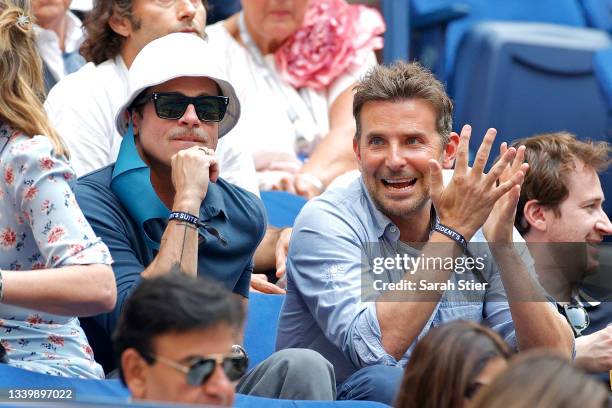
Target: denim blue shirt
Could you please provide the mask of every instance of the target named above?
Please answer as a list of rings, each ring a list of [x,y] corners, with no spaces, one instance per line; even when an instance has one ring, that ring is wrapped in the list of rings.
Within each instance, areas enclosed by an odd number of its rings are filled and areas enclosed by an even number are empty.
[[[405,366],[416,342],[411,345],[399,361],[385,351],[381,343],[381,331],[376,313],[375,302],[362,294],[362,264],[371,262],[374,256],[391,256],[410,248],[399,240],[400,231],[373,203],[360,177],[347,187],[332,189],[306,204],[295,223],[287,262],[287,293],[281,314],[276,345],[278,349],[294,347],[308,348],[318,351],[334,365],[337,379],[340,383],[360,368],[377,364]],[[482,232],[478,231],[469,245],[473,257],[479,256],[486,260],[481,276],[488,282],[487,290],[471,294],[469,299],[450,298],[445,292],[418,337],[423,337],[431,328],[450,321],[461,319],[482,323],[497,331],[515,350],[517,345],[513,323],[500,275],[486,244]],[[399,271],[389,279],[397,282],[405,272]],[[457,274],[453,272],[451,279],[457,279]],[[467,280],[474,275],[463,275]],[[372,252],[368,247],[379,248]]]

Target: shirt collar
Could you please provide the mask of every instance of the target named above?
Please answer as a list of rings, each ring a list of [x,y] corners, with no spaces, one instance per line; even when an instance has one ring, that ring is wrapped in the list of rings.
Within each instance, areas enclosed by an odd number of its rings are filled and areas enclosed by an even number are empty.
[[[81,21],[71,12],[67,10],[67,22],[64,49],[65,54],[78,50],[84,39],[84,34]],[[34,25],[34,29],[36,33],[38,43],[43,53],[47,48],[60,50],[60,48],[58,35],[52,30],[46,29],[38,25]]]
[[[585,308],[590,308],[598,306],[602,303],[598,301],[585,292],[583,289],[580,289],[572,291],[570,302],[562,302],[558,301],[557,304],[562,307],[568,304],[573,304],[581,306]]]
[[[366,197],[367,209],[370,214],[372,214],[373,224],[377,237],[380,238],[384,235],[388,228],[393,227],[395,228],[396,235],[395,240],[399,240],[399,230],[391,220],[385,215],[381,212],[373,201],[365,185],[363,180],[363,176],[359,175],[359,182],[363,195]]]

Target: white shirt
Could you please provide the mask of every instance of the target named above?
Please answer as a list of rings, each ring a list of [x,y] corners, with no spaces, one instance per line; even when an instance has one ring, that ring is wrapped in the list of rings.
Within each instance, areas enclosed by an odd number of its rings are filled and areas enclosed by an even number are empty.
[[[38,50],[41,57],[55,78],[59,80],[68,74],[65,69],[62,54],[77,51],[84,40],[84,32],[81,21],[71,12],[67,10],[67,24],[64,42],[64,51],[62,51],[57,34],[52,30],[46,29],[36,25],[34,27],[36,35],[36,41]]]
[[[243,135],[243,139],[253,153],[255,164],[258,169],[269,167],[269,163],[278,164],[279,162],[292,163],[301,166],[298,155],[310,153],[318,143],[330,131],[329,116],[330,108],[340,94],[360,79],[376,62],[376,55],[372,52],[366,63],[360,66],[354,66],[341,75],[324,90],[305,88],[298,90],[280,78],[274,60],[274,55],[270,54],[263,56],[268,68],[260,66],[250,54],[248,50],[236,41],[226,29],[222,21],[207,27],[208,41],[219,54],[222,61],[232,61],[225,64],[225,76],[234,86],[241,100],[243,122],[250,124],[244,127],[248,133]],[[305,134],[303,139],[297,140],[293,124],[288,115],[287,110],[289,104],[298,116]],[[261,188],[266,190],[267,184],[274,183],[274,174],[269,177],[259,171],[258,176]],[[267,77],[269,71],[278,78],[276,82],[280,88],[271,86]]]
[[[88,63],[79,70],[58,82],[51,90],[45,103],[45,108],[52,124],[66,142],[71,155],[71,163],[79,177],[116,161],[122,138],[115,126],[115,115],[128,96],[128,70],[121,57],[117,55],[115,59],[106,61],[96,66],[92,63]],[[259,194],[253,161],[250,153],[239,140],[240,120],[238,126],[220,139],[216,151],[222,178],[255,194]]]

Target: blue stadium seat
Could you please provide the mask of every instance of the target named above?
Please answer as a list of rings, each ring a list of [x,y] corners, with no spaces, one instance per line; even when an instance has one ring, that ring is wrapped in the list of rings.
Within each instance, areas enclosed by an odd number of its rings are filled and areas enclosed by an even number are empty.
[[[291,227],[295,220],[301,209],[307,201],[306,199],[300,196],[282,191],[262,191],[260,194],[266,210],[268,218],[268,224],[278,228],[287,227]]]
[[[594,63],[594,71],[604,97],[608,105],[608,109],[612,112],[612,47],[597,51],[594,56],[593,65]]]
[[[160,404],[129,401],[129,391],[117,380],[88,380],[59,377],[36,373],[13,367],[0,363],[0,387],[2,391],[2,397],[6,398],[8,389],[63,390],[72,389],[74,399],[70,401],[53,400],[53,406],[106,407],[132,407],[136,408],[155,407],[162,408],[176,406],[175,404]],[[308,401],[278,400],[237,394],[233,407],[242,408],[340,408],[346,407],[367,408],[384,408],[389,406],[377,402],[355,401]],[[27,405],[45,407],[50,406],[50,402],[40,402],[32,401]],[[20,407],[23,403],[13,405],[8,399],[0,405]]]
[[[612,142],[612,47],[596,52],[593,61],[595,74],[599,84],[600,89],[607,104],[608,112],[608,131],[607,138],[608,142]],[[604,209],[610,218],[612,218],[612,170],[609,170],[601,175],[602,187],[607,200],[604,203]],[[612,237],[606,237],[606,242],[612,242]]]
[[[612,34],[612,0],[579,0],[582,6],[589,26],[607,31]]]
[[[595,52],[612,46],[610,38],[600,31],[542,24],[520,23],[481,23],[471,30],[463,43],[459,53],[462,63],[458,65],[452,86],[455,97],[455,128],[459,129],[465,123],[471,124],[474,130],[471,145],[472,153],[480,144],[487,127],[496,127],[499,134],[497,142],[528,136],[535,133],[565,130],[575,133],[581,138],[605,139],[609,131],[609,112],[595,76],[593,60]]]
[[[576,134],[579,138],[610,141],[612,136],[612,112],[605,100],[595,73],[594,54],[612,46],[611,38],[602,31],[544,24],[524,23],[499,23],[482,23],[474,27],[466,36],[458,53],[458,63],[452,85],[455,103],[455,128],[460,129],[463,124],[471,124],[473,128],[470,149],[473,155],[480,144],[487,128],[494,127],[498,130],[498,136],[489,164],[498,153],[500,143],[542,132],[569,131]],[[606,188],[605,194],[612,198],[612,189]],[[606,210],[610,213],[611,204],[607,204]]]
[[[454,70],[457,50],[465,33],[478,22],[491,21],[538,22],[583,27],[587,25],[582,9],[576,0],[423,0],[412,0],[411,21],[414,27],[420,28],[421,34],[415,45],[418,59],[431,68],[439,78],[446,80],[451,77]]]
[[[244,346],[249,356],[249,368],[252,368],[271,355],[275,350],[275,342],[279,316],[284,297],[283,295],[270,295],[251,292],[249,296],[249,305],[244,337]]]
[[[33,372],[14,367],[4,364],[0,364],[0,389],[4,390],[11,389],[66,389],[70,388],[74,394],[74,401],[79,402],[96,402],[112,404],[126,402],[129,397],[129,391],[121,384],[119,380],[95,380],[77,379],[53,376]]]
[[[237,12],[240,11],[241,7],[240,0],[208,0],[207,17],[207,25],[213,24],[217,22],[225,19]]]

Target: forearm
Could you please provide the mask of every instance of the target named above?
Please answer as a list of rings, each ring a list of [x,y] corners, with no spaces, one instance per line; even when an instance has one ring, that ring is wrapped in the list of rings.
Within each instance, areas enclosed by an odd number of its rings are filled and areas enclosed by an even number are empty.
[[[418,284],[422,279],[429,283],[447,283],[453,270],[439,269],[426,269],[422,267],[414,272],[407,272],[402,279],[416,284],[416,290],[403,291],[399,294],[401,298],[397,298],[398,292],[384,294],[377,300],[376,305],[377,316],[382,336],[381,342],[386,351],[396,359],[400,359],[422,330],[433,312],[444,291],[424,290],[418,290]],[[423,259],[435,257],[445,258],[450,257],[455,258],[461,255],[460,247],[449,238],[438,233],[434,233],[428,243],[423,249]]]
[[[263,239],[257,248],[254,255],[254,272],[259,273],[263,273],[267,271],[273,270],[276,268],[275,257],[276,246],[279,236],[281,230],[271,226],[268,226]]]
[[[317,146],[311,155],[307,163],[302,167],[301,172],[313,174],[322,181],[326,187],[338,176],[348,171],[356,169],[357,165],[352,147],[352,139],[354,135],[354,126],[343,126],[343,127],[331,130],[321,142]]]
[[[174,220],[168,222],[167,226],[161,239],[159,252],[153,261],[142,273],[143,278],[149,278],[166,274],[172,271],[177,271],[193,276],[197,276],[197,267],[198,231],[196,226],[182,221]],[[174,212],[185,212],[199,217],[200,200],[194,197],[184,198],[179,197],[174,203],[172,210]]]
[[[518,345],[521,350],[542,347],[558,349],[571,357],[574,343],[572,331],[565,320],[557,311],[553,309],[539,286],[530,275],[513,243],[503,244],[498,243],[490,245],[495,260],[499,268],[504,288],[507,296],[514,325]]]
[[[50,269],[26,271],[2,271],[3,291],[2,303],[37,310],[48,313],[67,316],[88,316],[112,311],[116,301],[116,285],[112,269],[109,265],[94,264],[92,265],[79,265]]]
[[[339,95],[331,106],[329,115],[330,131],[316,147],[312,153],[308,161],[302,168],[302,172],[311,173],[317,177],[323,182],[324,186],[328,186],[336,177],[346,172],[357,168],[357,164],[352,147],[356,129],[355,122],[352,115],[353,93],[353,87],[351,85]]]

